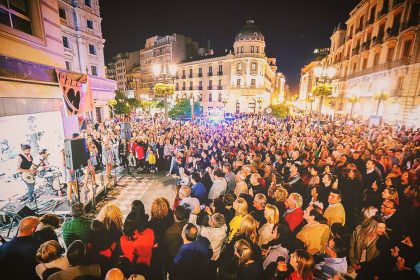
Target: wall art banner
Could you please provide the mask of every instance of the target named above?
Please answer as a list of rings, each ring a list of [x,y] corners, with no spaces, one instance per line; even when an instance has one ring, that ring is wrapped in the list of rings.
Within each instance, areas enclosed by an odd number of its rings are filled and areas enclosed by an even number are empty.
[[[87,74],[70,73],[61,71],[56,69],[58,79],[60,87],[63,93],[63,99],[65,111],[66,116],[70,116],[93,111],[94,107],[93,95],[89,83],[89,79]]]

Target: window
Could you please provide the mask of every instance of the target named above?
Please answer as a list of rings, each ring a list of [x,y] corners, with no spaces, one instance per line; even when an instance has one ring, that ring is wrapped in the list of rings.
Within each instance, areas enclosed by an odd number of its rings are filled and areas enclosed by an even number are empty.
[[[89,44],[89,53],[93,55],[96,55],[96,49],[94,45]]]
[[[223,73],[223,66],[221,65],[219,65],[219,71],[218,69],[219,73],[219,74]]]
[[[399,77],[398,77],[396,89],[396,93],[399,97],[402,93],[403,88],[404,76],[401,76]]]
[[[212,70],[212,66],[209,66],[208,70],[209,72],[209,74],[213,72]]]
[[[242,65],[243,64],[239,63],[237,65],[237,71],[241,71],[242,69]]]
[[[97,66],[92,65],[91,68],[91,73],[93,76],[97,76],[98,75],[97,70]]]
[[[357,70],[357,63],[356,61],[353,65],[352,72],[353,73],[355,73]]]
[[[194,89],[193,88],[193,82],[191,80],[190,85],[190,90]]]
[[[403,47],[403,51],[402,55],[403,57],[407,57],[410,56],[411,47],[412,43],[412,40],[407,40],[406,42],[405,40]]]
[[[92,29],[93,29],[93,21],[91,20],[87,20],[87,28]]]
[[[91,0],[85,0],[85,5],[91,7]]]
[[[376,4],[375,7],[374,5],[370,11],[370,14],[369,23],[373,23],[375,18],[376,10]]]
[[[237,47],[237,49],[236,53],[239,53],[239,47]]]
[[[209,80],[209,87],[212,87],[212,80]]]
[[[66,48],[70,48],[69,40],[68,37],[63,36],[62,38],[63,40],[63,46]]]
[[[257,45],[256,49],[256,53],[259,53],[259,47]]]
[[[222,85],[222,80],[218,80],[218,86],[221,87]]]
[[[256,80],[255,79],[251,79],[251,86],[255,87],[256,83]]]
[[[254,46],[251,46],[251,53],[254,53]]]
[[[189,77],[192,78],[193,74],[193,70],[191,69],[189,69]]]
[[[363,70],[367,68],[367,63],[368,59],[366,58],[364,58],[362,64],[362,70]]]
[[[379,64],[380,53],[375,53],[374,58],[373,66],[374,65],[375,66]]]
[[[66,70],[71,70],[71,66],[69,61],[65,61],[66,66]]]
[[[65,20],[66,18],[66,13],[64,9],[60,8],[59,11],[59,17]]]
[[[198,72],[198,76],[201,77],[202,77],[202,68],[197,69],[200,70]]]
[[[243,45],[241,48],[241,53],[243,53]]]
[[[209,102],[212,102],[213,101],[212,94],[213,93],[209,93]],[[212,107],[209,107],[209,111],[210,109]]]
[[[395,48],[393,47],[389,47],[391,48],[388,48],[387,58],[387,62],[391,62],[393,60],[394,52],[395,52]]]
[[[241,79],[237,79],[237,86],[241,86]]]
[[[30,6],[28,5],[28,1],[24,0],[0,0],[0,24],[3,24],[31,35],[33,34],[31,18]]]
[[[257,65],[254,61],[251,65],[251,70],[255,70],[253,71],[257,70]]]

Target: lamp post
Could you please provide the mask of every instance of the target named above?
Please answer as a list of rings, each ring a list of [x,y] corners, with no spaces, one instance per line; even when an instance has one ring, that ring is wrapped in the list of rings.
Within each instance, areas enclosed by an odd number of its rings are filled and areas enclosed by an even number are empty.
[[[155,94],[160,95],[164,95],[165,124],[169,123],[168,122],[168,110],[167,99],[168,95],[172,95],[174,91],[173,89],[175,77],[177,69],[176,65],[172,64],[165,64],[161,65],[156,63],[153,67],[153,72],[157,82],[161,82],[164,86],[156,88],[156,84],[154,90]]]
[[[198,92],[192,92],[188,94],[189,99],[190,97],[191,111],[191,121],[194,122],[195,118],[195,102],[197,102],[200,96],[200,93]]]
[[[226,115],[226,105],[228,101],[228,97],[225,91],[222,96],[223,110],[223,115],[224,119]]]
[[[321,62],[321,64],[314,68],[314,74],[316,78],[316,86],[313,90],[314,95],[319,97],[318,116],[318,127],[320,127],[321,110],[324,97],[331,96],[332,92],[331,84],[332,80],[336,74],[337,69],[335,67],[328,65],[325,60]]]
[[[258,105],[257,113],[260,113],[262,108],[261,103],[262,105],[262,100],[263,98],[261,94],[258,94],[256,97],[256,102]]]

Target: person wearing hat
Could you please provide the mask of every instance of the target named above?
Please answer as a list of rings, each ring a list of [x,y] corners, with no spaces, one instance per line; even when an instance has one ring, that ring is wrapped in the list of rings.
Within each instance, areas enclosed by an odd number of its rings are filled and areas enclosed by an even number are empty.
[[[91,221],[84,216],[84,205],[81,203],[74,203],[71,208],[71,213],[72,219],[64,223],[62,227],[63,233],[63,240],[67,248],[74,240],[82,240],[85,244],[88,240],[91,226]]]
[[[21,146],[22,151],[23,152],[18,155],[17,167],[17,171],[22,175],[22,181],[25,186],[27,190],[28,203],[29,202],[30,203],[35,200],[34,199],[34,193],[35,181],[33,180],[26,180],[24,175],[32,175],[34,180],[34,177],[36,173],[36,169],[32,168],[33,161],[33,157],[31,155],[31,149],[30,145],[25,144]]]

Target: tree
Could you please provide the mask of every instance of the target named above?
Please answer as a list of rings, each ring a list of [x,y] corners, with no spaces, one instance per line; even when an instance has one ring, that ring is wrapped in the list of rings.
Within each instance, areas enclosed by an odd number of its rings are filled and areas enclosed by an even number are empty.
[[[284,102],[279,104],[273,105],[270,106],[271,110],[271,114],[274,116],[279,117],[283,117],[281,118],[288,116],[290,113],[290,109],[288,105]]]
[[[116,91],[115,98],[116,102],[117,102],[115,106],[114,107],[114,112],[117,114],[128,114],[130,113],[132,108],[131,107],[126,96],[123,92],[119,91]]]
[[[157,83],[154,87],[154,93],[159,96],[163,96],[164,98],[165,118],[165,123],[167,123],[168,119],[168,111],[167,100],[168,96],[170,96],[174,94],[175,88],[173,84],[171,84]]]
[[[357,96],[350,96],[349,99],[348,99],[351,104],[350,118],[351,120],[352,116],[355,102],[356,103],[359,102],[359,97]]]
[[[375,93],[374,99],[378,100],[376,114],[377,116],[379,112],[379,109],[381,101],[386,101],[388,99],[389,95],[388,93],[382,91],[380,92],[376,94]]]
[[[332,95],[332,85],[328,83],[325,83],[315,86],[312,90],[313,95],[319,97],[318,116],[318,127],[320,127],[320,121],[322,105],[324,97],[328,97]]]
[[[112,118],[114,118],[114,107],[116,106],[117,102],[115,99],[112,99],[108,100],[107,104],[110,108],[111,107],[112,114]]]
[[[308,103],[310,103],[310,110],[312,116],[312,110],[313,112],[312,107],[313,103],[315,100],[315,98],[311,95],[307,97],[305,101]]]
[[[179,99],[172,109],[169,112],[169,116],[175,118],[191,118],[191,100],[188,98],[181,98],[183,99]],[[194,113],[196,116],[200,114],[200,107],[198,102],[194,102]]]

